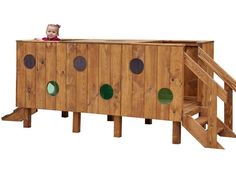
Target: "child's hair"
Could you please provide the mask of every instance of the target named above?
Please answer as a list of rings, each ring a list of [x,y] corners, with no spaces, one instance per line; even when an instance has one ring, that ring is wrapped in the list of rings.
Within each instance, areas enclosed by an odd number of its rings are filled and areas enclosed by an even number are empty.
[[[53,27],[57,27],[57,35],[59,35],[59,28],[62,26],[58,24],[48,24],[47,27],[52,26]]]

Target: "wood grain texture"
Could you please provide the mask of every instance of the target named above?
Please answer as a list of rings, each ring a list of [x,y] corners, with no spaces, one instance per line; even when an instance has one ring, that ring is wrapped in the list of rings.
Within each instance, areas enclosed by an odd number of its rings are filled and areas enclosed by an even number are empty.
[[[158,57],[157,76],[157,91],[158,93],[161,88],[170,88],[170,63],[171,51],[171,47],[169,46],[158,46]],[[157,103],[157,118],[160,119],[169,120],[169,113],[170,105],[168,104],[161,104],[158,100]]]
[[[224,89],[226,90],[227,94],[227,101],[228,102],[224,103],[224,122],[226,126],[228,126],[232,131],[233,129],[233,91],[228,84],[224,83]]]
[[[79,112],[73,112],[73,127],[72,131],[75,133],[76,133],[80,132],[81,122],[81,113]]]
[[[157,80],[158,52],[158,47],[156,46],[145,46],[145,67],[144,71],[145,77],[145,90],[144,95],[145,93],[144,100],[144,117],[147,118],[157,118],[157,90]]]
[[[67,103],[66,86],[67,68],[67,44],[65,43],[57,43],[56,64],[56,79],[59,86],[59,91],[56,97],[56,109],[59,110],[67,110],[66,101]]]
[[[87,111],[93,113],[97,113],[98,111],[98,101],[99,91],[98,78],[98,74],[99,56],[99,45],[97,44],[88,44],[88,97],[87,104],[88,106]]]
[[[52,43],[48,42],[46,44],[46,77],[46,84],[51,81],[56,81],[56,43],[50,42]],[[46,96],[46,108],[48,109],[52,109],[52,110],[56,109],[56,97],[54,96],[52,96],[47,93]]]
[[[25,85],[26,79],[25,69],[24,62],[25,50],[25,46],[24,42],[17,42],[17,64],[16,81],[16,106],[19,107],[25,107],[25,97],[26,89]]]
[[[184,95],[187,96],[194,96],[196,97],[198,92],[197,90],[198,86],[197,88],[198,79],[194,73],[185,66],[184,67]],[[194,46],[189,47],[189,46],[185,48],[185,52],[195,61],[198,62],[198,48],[197,46],[193,47]]]
[[[145,73],[144,75],[144,70],[139,74],[134,74],[132,73],[132,111],[132,116],[135,117],[144,117],[144,85],[145,87],[144,79]],[[133,45],[132,54],[132,59],[137,58],[141,60],[144,64],[145,67],[145,62],[144,53],[145,55],[144,46],[142,45]],[[129,65],[129,63],[126,64]]]
[[[45,109],[46,107],[46,71],[46,59],[45,61],[46,44],[44,43],[36,43],[36,79],[36,107],[39,108]]]
[[[76,106],[76,110],[80,112],[86,112],[87,110],[87,105],[88,81],[88,45],[86,44],[77,44],[77,56],[81,56],[85,58],[87,65],[87,67],[82,71],[76,71],[77,73],[77,84],[76,88],[77,88],[76,92],[77,92]]]
[[[121,114],[124,116],[131,116],[132,114],[132,73],[131,73],[129,68],[129,64],[132,59],[132,45],[123,45],[122,48],[122,70],[121,93]]]
[[[110,101],[110,113],[112,113],[112,115],[121,115],[121,77],[122,67],[121,69],[122,61],[122,46],[120,45],[111,45],[111,71],[110,69],[111,75],[111,84],[113,87],[113,96],[111,100]]]
[[[171,57],[170,68],[170,79],[169,77],[170,83],[170,90],[172,91],[173,95],[173,99],[170,105],[169,119],[175,121],[181,121],[182,115],[183,106],[184,96],[184,48],[182,47],[172,47],[171,50],[171,54],[170,59]]]
[[[36,66],[30,69],[26,68],[25,69],[26,83],[25,83],[26,88],[25,107],[28,108],[35,108],[36,106]],[[36,48],[35,43],[26,43],[25,46],[25,53],[26,55],[30,54],[34,56],[34,59],[36,55],[35,48]]]
[[[76,100],[77,96],[76,91],[76,82],[77,80],[76,75],[76,71],[73,64],[74,59],[76,56],[76,44],[74,43],[68,43],[67,46],[67,53],[66,74],[66,106],[68,111],[72,111],[76,110]]]
[[[107,84],[111,85],[111,74],[110,76],[111,70],[111,50],[110,45],[106,44],[100,44],[99,47],[99,63],[98,67],[99,73],[99,91],[101,87],[101,86],[105,84]],[[110,114],[110,99],[108,100],[103,99],[100,95],[100,93],[99,92],[98,103],[98,113],[105,114]],[[113,99],[112,97],[111,99]]]

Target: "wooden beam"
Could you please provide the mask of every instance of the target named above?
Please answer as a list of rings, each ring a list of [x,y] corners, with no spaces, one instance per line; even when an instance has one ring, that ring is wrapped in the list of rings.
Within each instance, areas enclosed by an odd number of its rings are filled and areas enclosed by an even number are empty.
[[[233,95],[232,90],[228,84],[226,83],[225,82],[224,87],[227,92],[227,102],[224,103],[224,121],[225,125],[231,129],[232,131],[233,129],[233,109],[232,111],[233,107]]]
[[[61,113],[61,117],[65,118],[68,117],[68,112],[66,111],[62,111]]]
[[[180,144],[181,142],[181,122],[179,122],[173,121],[173,125],[172,136],[172,143],[175,144]]]
[[[80,132],[81,120],[81,113],[79,112],[73,112],[73,132],[76,133]]]
[[[114,137],[121,137],[122,135],[122,116],[113,116],[114,120]]]
[[[216,90],[217,96],[219,96],[222,100],[222,101],[226,102],[227,100],[227,95],[226,91],[217,84],[208,74],[208,73],[203,70],[189,55],[185,53],[185,65],[200,79],[205,83],[208,88],[212,87],[210,86],[212,85],[216,85]]]
[[[236,134],[231,130],[233,129],[231,129],[218,118],[217,119],[217,128],[223,128],[223,129],[219,134],[220,136],[227,137],[231,137],[236,138]]]
[[[217,88],[215,84],[214,83],[210,83],[213,85],[211,85],[209,102],[208,113],[208,122],[207,139],[208,147],[214,148],[217,147],[217,98],[216,94],[217,92]]]
[[[107,115],[107,121],[114,121],[114,120],[113,116],[109,115]]]
[[[145,119],[145,124],[152,124],[152,119]]]
[[[203,50],[204,49],[198,48],[198,54],[199,58],[211,68],[218,76],[228,84],[230,88],[232,88],[235,92],[236,90],[236,81],[225,71]]]
[[[5,115],[6,116],[2,117],[2,120],[7,121],[23,121],[24,119],[26,108],[16,108],[11,114]],[[31,115],[37,112],[37,109],[31,109]]]
[[[24,128],[30,128],[31,126],[31,109],[29,108],[25,108],[24,112],[23,125]]]

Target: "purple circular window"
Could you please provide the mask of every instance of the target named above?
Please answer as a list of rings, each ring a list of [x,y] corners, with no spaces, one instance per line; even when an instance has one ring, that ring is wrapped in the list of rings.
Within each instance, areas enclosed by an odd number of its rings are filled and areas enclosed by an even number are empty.
[[[86,64],[87,66],[86,62],[86,59],[85,58],[81,56],[77,56],[74,60],[74,68],[78,71],[82,71],[86,69]]]
[[[133,71],[131,72],[135,74],[139,74],[143,71],[144,67],[144,64],[142,60],[138,58],[135,58],[131,60],[130,63],[130,70]]]
[[[31,69],[35,66],[36,62],[34,56],[30,54],[29,54],[25,56],[24,59],[24,64],[26,68]]]

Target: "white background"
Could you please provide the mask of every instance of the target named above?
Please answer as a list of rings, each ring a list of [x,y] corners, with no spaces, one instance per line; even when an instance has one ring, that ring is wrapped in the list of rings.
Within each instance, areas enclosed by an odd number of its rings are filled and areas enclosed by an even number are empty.
[[[13,176],[35,177],[50,176],[79,176],[86,177],[98,176],[107,177],[136,176],[140,177],[169,176],[235,176],[236,152],[236,139],[224,138],[219,138],[219,141],[227,150],[204,149],[186,130],[182,129],[182,145],[171,145],[171,137],[172,123],[165,121],[154,121],[152,125],[145,125],[143,119],[123,118],[123,138],[113,138],[113,122],[107,122],[105,116],[92,114],[82,114],[82,126],[81,133],[77,134],[71,133],[72,121],[72,113],[68,119],[60,118],[60,112],[48,111],[40,111],[33,116],[32,128],[23,130],[21,122],[8,122],[0,121],[0,176],[4,177]],[[21,0],[0,1],[0,84],[0,117],[10,113],[15,107],[15,97],[16,61],[15,39],[31,39],[44,36],[46,25],[50,23],[61,23],[60,38],[106,38],[129,39],[163,39],[172,40],[176,39],[185,40],[215,40],[215,60],[235,78],[236,74],[235,66],[236,56],[235,50],[236,32],[235,20],[236,14],[234,0],[215,1],[199,0],[195,1],[185,0],[174,1],[168,0],[159,1],[155,0],[73,0],[61,1],[55,0],[45,1]],[[222,102],[218,111],[219,116],[223,116],[222,107]]]

